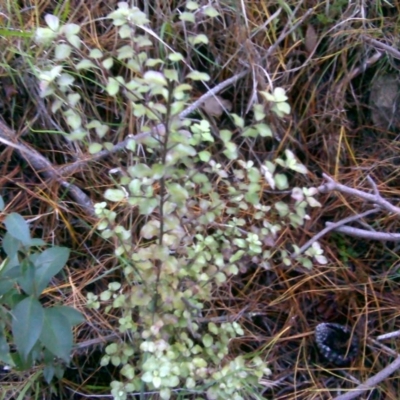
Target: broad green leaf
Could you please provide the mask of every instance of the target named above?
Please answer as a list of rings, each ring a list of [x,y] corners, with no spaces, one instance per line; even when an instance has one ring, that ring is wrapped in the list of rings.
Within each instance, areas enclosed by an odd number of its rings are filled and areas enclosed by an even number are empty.
[[[21,246],[21,244],[19,240],[11,235],[11,233],[7,232],[3,238],[3,243],[2,241],[3,249],[7,255],[10,259],[15,258],[13,257],[17,255],[17,253]]]
[[[43,370],[43,376],[47,384],[50,384],[55,374],[55,368],[53,364],[49,364],[45,366]]]
[[[42,332],[44,317],[44,311],[42,306],[38,300],[29,296],[17,304],[12,310],[12,330],[14,341],[23,360],[27,360],[29,354],[38,340]]]
[[[4,223],[9,234],[14,238],[23,243],[23,245],[28,246],[31,244],[31,239],[28,225],[24,218],[20,214],[16,213],[11,213],[4,219]]]
[[[70,357],[73,341],[71,326],[69,319],[65,318],[64,314],[57,309],[53,308],[48,308],[44,310],[44,321],[45,329],[42,330],[40,337],[40,342],[51,352],[56,356],[68,362]]]
[[[71,326],[74,326],[84,322],[85,318],[82,313],[78,311],[74,308],[67,306],[56,306],[52,309],[56,310],[66,318],[67,318]]]
[[[16,280],[26,294],[38,298],[41,292],[37,292],[37,286],[36,288],[37,283],[35,277],[35,267],[31,261],[27,258],[22,261],[20,266],[21,276]]]
[[[3,331],[0,331],[0,361],[6,364],[11,365],[13,366],[14,364],[10,354],[10,349]]]
[[[68,259],[70,254],[69,248],[56,246],[51,248],[47,249],[40,254],[35,261],[36,270],[35,277],[36,285],[38,293],[39,294],[46,288],[52,277],[56,275],[65,265]]]

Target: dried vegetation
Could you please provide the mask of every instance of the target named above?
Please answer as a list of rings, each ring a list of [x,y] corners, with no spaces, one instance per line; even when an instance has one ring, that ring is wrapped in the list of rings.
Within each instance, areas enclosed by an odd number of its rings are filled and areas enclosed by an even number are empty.
[[[224,80],[240,73],[242,77],[220,93],[221,98],[230,102],[233,112],[246,118],[257,90],[268,90],[272,85],[286,88],[293,112],[283,120],[272,116],[268,122],[279,139],[278,147],[267,139],[254,141],[237,138],[243,160],[265,161],[287,148],[291,149],[310,171],[299,186],[320,186],[325,173],[346,186],[365,191],[372,189],[366,177],[371,177],[383,197],[396,205],[400,196],[398,90],[388,106],[385,88],[374,86],[387,82],[382,76],[399,78],[397,49],[400,7],[399,1],[280,1],[276,0],[212,1],[220,14],[212,23],[194,27],[196,34],[206,31],[211,44],[189,51],[186,40],[188,32],[176,16],[184,2],[159,0],[153,2],[139,1],[137,5],[148,14],[157,33],[163,40],[155,50],[162,58],[164,45],[170,45],[186,55],[192,66],[209,74],[213,80],[196,88],[193,101]],[[73,364],[63,380],[54,386],[54,398],[75,399],[106,393],[115,370],[99,367],[102,346],[113,334],[114,317],[85,309],[85,292],[104,290],[117,271],[113,251],[95,232],[93,216],[63,187],[62,180],[72,183],[88,197],[89,204],[101,201],[104,190],[113,184],[109,170],[126,164],[124,151],[112,153],[105,157],[89,156],[83,148],[64,141],[56,132],[68,129],[64,120],[54,118],[46,101],[39,96],[38,83],[32,72],[36,54],[28,34],[41,24],[46,13],[54,13],[82,26],[83,42],[112,51],[115,45],[113,32],[103,26],[102,17],[117,4],[112,1],[5,1],[0,5],[0,40],[2,51],[0,55],[0,138],[15,137],[14,141],[36,151],[48,161],[55,173],[50,175],[44,166],[37,165],[6,143],[0,144],[0,192],[10,209],[27,217],[36,236],[72,249],[73,255],[66,270],[44,294],[44,300],[50,304],[59,302],[76,307],[86,315],[88,323],[77,328]],[[246,336],[232,343],[232,353],[256,352],[266,356],[273,375],[264,382],[264,398],[292,400],[328,399],[339,394],[338,390],[350,389],[380,371],[400,353],[398,340],[375,341],[379,335],[400,330],[399,308],[400,300],[398,247],[396,243],[367,240],[330,232],[320,242],[330,263],[324,266],[315,266],[311,271],[289,268],[277,263],[267,270],[249,260],[243,264],[241,273],[216,292],[206,316],[210,318],[234,318],[246,328]],[[365,200],[337,192],[329,192],[318,197],[323,207],[314,209],[304,230],[284,229],[276,245],[283,248],[288,239],[300,246],[325,227],[326,223],[366,211],[371,206]],[[359,354],[350,366],[339,367],[329,364],[317,352],[314,336],[315,326],[322,322],[333,322],[349,326],[360,339]],[[81,80],[82,91],[90,107],[82,111],[89,116],[99,116],[116,127],[107,139],[114,144],[141,130],[131,112],[119,113],[121,105],[90,85],[91,76]],[[382,232],[398,232],[400,216],[379,210],[360,224]],[[400,376],[396,372],[370,393],[368,399],[398,399]],[[4,384],[19,392],[36,372],[4,377]],[[202,112],[219,129],[229,122],[228,118],[210,115],[205,104]],[[262,196],[282,197],[264,184]],[[66,168],[81,160],[78,168]],[[126,215],[120,217],[134,220],[139,217]],[[394,118],[386,117],[391,107]],[[49,388],[40,387],[50,397]],[[252,224],[249,212],[245,219]],[[220,163],[227,163],[221,154]]]

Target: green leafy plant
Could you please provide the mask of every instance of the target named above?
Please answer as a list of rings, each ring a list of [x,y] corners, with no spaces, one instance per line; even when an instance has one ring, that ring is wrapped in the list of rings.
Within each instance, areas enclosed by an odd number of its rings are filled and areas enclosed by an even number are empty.
[[[7,257],[0,264],[0,360],[18,369],[27,369],[39,362],[44,364],[44,377],[49,383],[54,375],[62,378],[64,367],[69,361],[73,342],[72,327],[83,322],[83,316],[76,310],[67,306],[44,307],[40,300],[42,293],[48,286],[52,278],[62,270],[69,257],[69,248],[55,246],[44,249],[46,243],[42,240],[31,237],[28,224],[20,214],[10,213],[4,217],[4,225],[7,231],[2,240],[2,248]],[[15,348],[15,352],[10,351],[8,333],[12,333],[10,340]],[[4,203],[0,196],[0,211],[4,213]]]
[[[209,399],[250,398],[262,377],[271,373],[266,362],[257,356],[247,359],[229,356],[229,342],[245,333],[239,324],[228,320],[217,323],[205,316],[205,308],[213,299],[213,292],[235,275],[247,257],[267,268],[274,255],[272,251],[264,249],[265,240],[273,247],[278,233],[285,223],[297,229],[308,217],[306,208],[319,206],[312,190],[293,188],[289,200],[265,205],[262,196],[262,183],[268,183],[272,189],[290,189],[290,179],[286,171],[305,174],[307,170],[288,149],[283,156],[259,165],[242,159],[232,131],[225,129],[218,131],[218,144],[222,148],[217,160],[211,149],[216,140],[208,120],[188,119],[182,112],[191,99],[192,80],[209,81],[207,73],[192,70],[182,74],[186,66],[183,55],[165,45],[165,59],[151,58],[153,40],[162,40],[149,28],[147,15],[122,1],[108,17],[117,28],[121,42],[112,55],[94,48],[81,49],[77,29],[59,25],[54,16],[45,18],[51,31],[39,31],[36,39],[39,44],[48,46],[50,36],[55,46],[50,61],[38,71],[43,96],[52,101],[52,111],[62,113],[71,130],[64,137],[85,144],[90,153],[114,147],[103,139],[109,128],[104,121],[95,120],[87,121],[81,111],[83,101],[73,81],[80,73],[101,71],[95,83],[116,100],[125,99],[127,110],[143,129],[139,145],[133,136],[126,146],[130,161],[113,186],[104,192],[105,201],[96,204],[97,228],[105,240],[112,240],[122,273],[121,280],[109,282],[108,289],[99,294],[87,293],[88,307],[116,314],[118,322],[114,328],[125,336],[125,341],[108,344],[101,362],[102,366],[112,365],[120,368],[121,379],[111,382],[111,392],[116,400],[125,400],[129,394],[156,390],[162,399],[169,399],[178,391],[182,394],[206,394]],[[261,91],[260,100],[254,104],[254,122],[247,125],[242,117],[233,113],[229,114],[239,136],[246,138],[274,137],[271,127],[265,122],[267,110],[272,109],[280,118],[291,111],[283,88],[277,88],[271,93]],[[179,17],[183,23],[200,22],[219,14],[212,6],[200,8],[196,1],[189,1]],[[125,66],[127,74],[115,76],[110,69],[117,61]],[[207,39],[203,33],[189,37],[188,44],[205,43]],[[321,252],[317,249],[301,258],[307,262],[316,255],[322,261]],[[289,266],[293,260],[281,249],[281,259]],[[252,229],[246,218],[252,213]],[[67,36],[67,31],[73,35],[73,42]],[[138,222],[125,223],[121,220]]]

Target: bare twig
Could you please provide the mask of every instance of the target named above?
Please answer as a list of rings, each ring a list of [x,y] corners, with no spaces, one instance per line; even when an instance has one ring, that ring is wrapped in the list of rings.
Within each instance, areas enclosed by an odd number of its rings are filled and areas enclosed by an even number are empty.
[[[400,215],[400,208],[393,205],[382,197],[376,187],[371,178],[368,179],[371,184],[373,188],[374,194],[367,193],[357,189],[351,188],[347,186],[340,184],[336,182],[326,174],[323,174],[323,176],[328,182],[324,184],[316,189],[321,193],[326,193],[332,191],[338,191],[347,194],[353,195],[360,198],[377,205],[386,210],[393,213]]]
[[[292,254],[292,258],[294,258],[301,254],[305,251],[315,242],[328,233],[333,230],[338,231],[338,228],[342,227],[342,226],[354,221],[358,220],[378,211],[379,211],[378,207],[373,209],[366,212],[349,217],[334,223],[326,223],[327,227],[322,230],[307,242],[296,252]]]
[[[291,28],[287,30],[286,27],[289,25],[287,24],[279,37],[276,41],[267,51],[265,57],[267,58],[274,52],[281,42],[302,24],[314,11],[311,7],[301,17]]]
[[[398,331],[391,332],[386,334],[380,335],[376,337],[376,340],[381,341],[383,340],[395,338],[400,336],[400,330],[396,330]]]
[[[15,131],[11,129],[0,119],[0,142],[12,148],[16,149],[25,160],[34,168],[36,172],[43,174],[47,178],[55,179],[62,186],[68,189],[68,192],[78,205],[82,207],[86,212],[92,216],[95,216],[94,207],[90,198],[78,187],[62,179],[58,172],[48,160],[38,152],[20,140],[17,139]]]
[[[342,233],[354,237],[380,241],[387,241],[396,242],[400,241],[400,234],[395,233],[391,233],[371,231],[356,228],[347,226],[342,226],[337,228],[334,228],[335,232]],[[328,227],[335,224],[327,222],[326,224]]]
[[[361,35],[361,38],[372,45],[376,48],[380,50],[382,50],[390,54],[394,57],[398,59],[400,59],[400,51],[395,48],[394,47],[365,35]]]
[[[351,400],[356,398],[365,393],[365,391],[370,390],[380,383],[400,368],[400,355],[390,364],[375,375],[368,379],[363,383],[355,388],[355,389],[348,392],[342,395],[335,397],[334,400]]]

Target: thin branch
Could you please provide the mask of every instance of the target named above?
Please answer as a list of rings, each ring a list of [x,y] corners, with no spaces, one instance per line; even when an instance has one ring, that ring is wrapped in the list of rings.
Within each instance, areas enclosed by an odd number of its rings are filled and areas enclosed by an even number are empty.
[[[371,231],[356,228],[348,226],[340,226],[342,227],[334,228],[335,232],[342,233],[354,237],[380,241],[387,241],[396,242],[400,241],[400,234],[396,233],[391,233]],[[333,223],[327,222],[326,225],[329,226],[334,225]]]
[[[368,379],[363,383],[355,388],[355,389],[348,392],[342,395],[335,397],[334,400],[351,400],[363,395],[365,391],[373,389],[377,385],[383,381],[395,372],[400,368],[400,355],[390,364],[375,375]]]
[[[326,223],[327,227],[325,228],[308,241],[296,252],[292,254],[292,259],[298,256],[308,249],[312,244],[331,231],[336,230],[340,227],[354,221],[358,220],[378,211],[379,211],[378,207],[360,214],[357,215],[345,218],[337,222],[333,223]]]
[[[95,216],[94,207],[90,198],[78,187],[62,179],[58,172],[48,160],[38,152],[21,141],[16,138],[16,133],[11,129],[0,119],[0,142],[8,146],[17,150],[22,158],[23,158],[34,168],[37,173],[41,173],[48,178],[55,179],[59,184],[67,189],[70,195],[76,202],[80,206],[91,216]]]
[[[281,42],[302,24],[314,11],[311,7],[301,17],[289,30],[286,30],[286,26],[279,37],[274,43],[267,51],[265,57],[266,58],[267,58],[274,52]]]
[[[400,336],[400,330],[396,330],[398,331],[391,332],[386,334],[380,335],[376,337],[376,340],[380,341],[383,340],[395,338]]]
[[[393,47],[385,43],[384,43],[372,38],[365,35],[361,35],[361,38],[367,42],[371,44],[376,48],[380,50],[382,50],[390,54],[397,59],[400,59],[400,51]]]
[[[321,193],[325,193],[333,191],[338,191],[346,194],[353,195],[357,197],[361,198],[369,202],[379,205],[381,208],[393,213],[400,215],[400,208],[393,205],[382,197],[377,189],[371,178],[368,179],[370,183],[373,183],[372,185],[374,192],[374,194],[367,193],[357,189],[351,188],[347,186],[340,184],[336,182],[326,174],[323,174],[323,176],[328,182],[324,184],[316,189]]]

